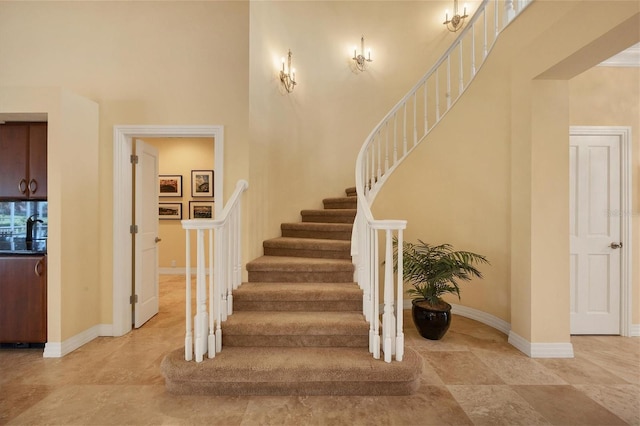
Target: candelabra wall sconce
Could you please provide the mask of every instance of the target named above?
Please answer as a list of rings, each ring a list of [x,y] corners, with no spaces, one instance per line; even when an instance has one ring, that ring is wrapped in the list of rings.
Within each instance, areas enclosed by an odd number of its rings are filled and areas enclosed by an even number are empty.
[[[289,49],[288,53],[286,70],[285,67],[285,58],[283,57],[281,61],[282,63],[282,68],[280,72],[280,80],[284,87],[287,92],[290,93],[294,90],[296,83],[295,69],[293,69],[291,65],[292,61],[292,53]]]
[[[365,70],[367,62],[372,62],[371,55],[371,49],[369,48],[367,52],[367,56],[365,58],[364,37],[361,37],[361,50],[359,55],[357,52],[357,48],[354,46],[353,50],[354,54],[352,59],[354,60],[356,68],[361,71]]]
[[[463,5],[463,11],[462,15],[459,14],[458,9],[458,0],[454,0],[453,15],[449,20],[449,14],[448,9],[445,13],[445,20],[443,23],[447,28],[450,32],[455,32],[459,30],[463,27],[464,21],[468,16],[466,12],[466,5]]]

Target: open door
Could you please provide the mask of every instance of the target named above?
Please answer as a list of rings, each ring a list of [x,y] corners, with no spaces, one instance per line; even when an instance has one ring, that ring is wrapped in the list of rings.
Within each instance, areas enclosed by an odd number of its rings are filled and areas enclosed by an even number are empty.
[[[157,244],[160,240],[158,236],[158,152],[156,148],[147,144],[140,140],[135,140],[135,150],[138,161],[135,170],[135,202],[134,215],[137,228],[134,239],[134,299],[133,307],[134,327],[138,328],[159,312],[158,251]]]

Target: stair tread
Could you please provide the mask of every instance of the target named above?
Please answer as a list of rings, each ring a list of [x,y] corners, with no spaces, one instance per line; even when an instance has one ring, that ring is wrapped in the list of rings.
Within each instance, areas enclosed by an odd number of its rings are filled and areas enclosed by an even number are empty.
[[[262,256],[247,263],[246,267],[248,271],[271,271],[275,270],[280,271],[284,270],[299,271],[326,271],[330,272],[351,271],[354,267],[352,261],[347,259],[333,259],[315,258],[280,256]]]
[[[241,334],[246,335],[268,335],[272,336],[283,335],[296,335],[300,334],[312,336],[327,335],[368,335],[369,327],[361,312],[345,311],[327,312],[318,312],[260,311],[241,311],[235,313],[227,318],[223,325],[224,335],[228,336]]]
[[[162,370],[167,380],[179,382],[188,381],[192,383],[221,383],[244,382],[258,385],[262,383],[272,383],[337,382],[330,387],[341,385],[349,381],[378,383],[383,382],[406,382],[418,380],[422,370],[420,357],[410,348],[406,349],[403,361],[387,363],[381,360],[374,359],[367,349],[342,347],[225,347],[211,359],[206,358],[200,363],[184,361],[184,348],[177,349],[169,353],[162,362]]]
[[[300,229],[323,230],[348,231],[351,231],[353,224],[349,223],[332,223],[310,222],[296,222],[292,223],[281,223],[281,229]]]
[[[320,301],[333,300],[361,300],[362,296],[362,290],[354,283],[288,283],[248,282],[242,284],[238,289],[234,291],[234,300],[272,300],[277,299],[291,301],[301,301],[316,300]]]
[[[313,214],[313,215],[334,216],[349,216],[357,214],[357,209],[305,209],[300,211],[303,216]]]
[[[293,247],[298,246],[306,248],[311,248],[319,250],[350,250],[351,245],[350,241],[344,240],[338,240],[314,238],[279,237],[263,241],[263,247]]]

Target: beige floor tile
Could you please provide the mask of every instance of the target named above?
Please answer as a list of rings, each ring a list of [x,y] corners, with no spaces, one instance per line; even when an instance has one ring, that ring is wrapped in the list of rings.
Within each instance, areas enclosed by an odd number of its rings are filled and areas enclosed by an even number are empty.
[[[22,413],[29,410],[52,392],[52,387],[44,385],[29,385],[5,383],[0,385],[0,425],[7,424],[8,422]]]
[[[471,385],[453,385],[447,387],[456,400],[472,421],[474,425],[505,425],[509,426],[522,425],[530,426],[535,425],[547,425],[552,424],[525,400],[507,385],[485,385],[481,386]]]
[[[242,425],[270,425],[274,424],[295,426],[304,425],[386,425],[391,423],[390,413],[381,402],[381,397],[317,396],[303,396],[299,397],[250,397]]]
[[[405,342],[422,356],[424,368],[419,389],[415,395],[400,397],[243,397],[179,396],[166,393],[159,366],[164,355],[184,344],[184,285],[182,276],[161,276],[160,313],[141,328],[120,337],[100,337],[62,358],[42,358],[42,349],[0,349],[0,424],[119,425],[273,425],[404,425],[485,424],[489,425],[544,424],[566,421],[588,424],[591,420],[571,415],[571,407],[578,406],[602,421],[625,422],[638,425],[640,421],[637,410],[640,391],[640,339],[609,336],[578,336],[571,338],[577,358],[557,360],[530,359],[509,344],[504,334],[473,320],[454,315],[451,328],[441,341],[430,341],[419,336],[411,320],[409,311],[405,312]]]
[[[494,351],[480,349],[472,351],[485,364],[507,384],[524,384],[541,385],[552,384],[557,385],[566,384],[567,382],[553,372],[547,369],[535,360],[527,357],[523,354],[497,353]]]
[[[558,425],[622,425],[626,424],[623,420],[572,386],[532,386],[518,385],[511,388],[516,392],[541,414],[552,423]]]
[[[559,359],[536,359],[537,362],[570,384],[623,384],[628,382],[623,379],[601,367],[579,354],[573,358]]]
[[[579,390],[592,399],[626,422],[631,425],[640,425],[640,386],[626,384],[628,385],[576,385],[575,388]]]
[[[422,352],[421,354],[427,361],[446,385],[459,384],[504,384],[503,380],[486,366],[476,355],[470,352]]]

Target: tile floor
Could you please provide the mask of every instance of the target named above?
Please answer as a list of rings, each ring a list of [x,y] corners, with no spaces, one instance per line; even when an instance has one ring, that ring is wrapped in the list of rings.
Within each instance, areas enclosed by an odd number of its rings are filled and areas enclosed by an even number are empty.
[[[167,425],[190,424],[223,425],[523,425],[640,425],[640,338],[588,336],[573,337],[575,359],[530,359],[508,344],[505,335],[478,322],[455,315],[450,332],[440,341],[429,341],[421,338],[415,331],[409,317],[405,327],[406,343],[417,350],[425,361],[421,388],[417,394],[404,397],[232,397],[174,396],[166,393],[159,366],[164,354],[183,344],[183,277],[161,276],[161,311],[142,328],[119,338],[101,337],[60,359],[43,359],[41,349],[0,349],[0,424],[109,425]]]

